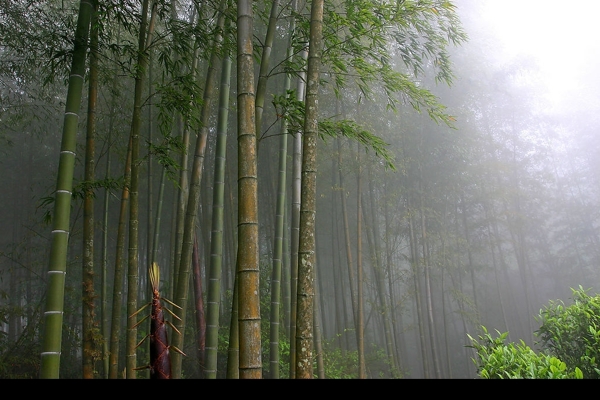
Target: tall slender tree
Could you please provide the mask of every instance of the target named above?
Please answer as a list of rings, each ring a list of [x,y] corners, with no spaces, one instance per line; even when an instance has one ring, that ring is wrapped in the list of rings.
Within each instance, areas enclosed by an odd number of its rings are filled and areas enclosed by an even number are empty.
[[[176,326],[181,334],[174,337],[173,344],[179,348],[183,347],[185,336],[185,331],[183,327],[185,323],[186,309],[184,305],[188,302],[189,284],[193,247],[193,239],[196,234],[196,226],[198,219],[198,210],[200,204],[202,177],[209,126],[209,119],[211,112],[211,106],[216,88],[215,81],[219,59],[218,48],[224,38],[222,34],[226,16],[224,12],[227,2],[226,0],[221,0],[217,21],[217,32],[211,44],[211,53],[207,71],[200,114],[200,129],[197,136],[191,173],[189,192],[186,204],[181,256],[179,261],[175,297],[177,303],[181,304],[180,317],[176,322]],[[176,379],[181,378],[181,367],[182,359],[180,354],[173,353],[172,376]]]
[[[118,378],[119,370],[119,360],[121,336],[121,327],[122,303],[124,280],[124,269],[125,243],[127,212],[129,204],[129,184],[131,172],[131,139],[129,141],[125,163],[124,184],[121,191],[121,199],[117,231],[115,257],[111,321],[109,361],[109,378],[114,379]]]
[[[301,131],[296,131],[294,137],[293,143],[292,170],[292,191],[290,249],[290,330],[290,378],[295,378],[296,336],[297,304],[298,264],[299,231],[300,219],[301,187],[302,157],[302,145],[303,139]],[[297,99],[304,102],[306,87],[306,72],[302,69],[297,84]],[[308,55],[308,50],[304,47],[301,53],[301,57],[304,61]]]
[[[313,378],[313,312],[314,290],[315,247],[316,185],[317,166],[316,159],[318,132],[318,112],[319,82],[323,45],[323,22],[324,0],[313,0],[311,8],[306,95],[302,158],[302,189],[300,211],[298,260],[297,317],[296,325],[295,379]]]
[[[86,57],[91,18],[94,8],[93,0],[81,0],[79,7],[70,75],[65,109],[54,206],[51,252],[48,273],[48,286],[44,316],[44,332],[42,344],[40,378],[59,378],[63,315],[65,276],[66,272],[70,217],[71,199],[76,151],[76,141],[85,70]]]
[[[131,171],[129,213],[129,238],[127,284],[127,315],[131,316],[137,311],[139,276],[138,277],[139,263],[138,241],[139,237],[139,200],[140,158],[139,154],[142,110],[143,101],[142,97],[144,89],[145,76],[148,65],[148,48],[152,41],[158,4],[153,0],[150,8],[150,0],[144,0],[142,4],[140,27],[138,35],[138,54],[136,74],[135,78],[133,111],[130,134],[131,144]],[[131,380],[136,378],[137,359],[136,354],[137,342],[137,327],[133,318],[127,318],[126,351],[126,377]],[[150,16],[147,15],[150,9]]]
[[[223,241],[225,194],[227,123],[229,112],[229,99],[232,61],[229,50],[227,48],[222,61],[219,100],[219,108],[213,186],[213,200],[210,261],[207,300],[207,320],[205,368],[205,377],[211,379],[217,377],[217,365],[220,309],[221,303],[221,282],[223,258]]]
[[[238,4],[237,17],[237,51],[238,133],[238,241],[237,264],[239,337],[239,370],[240,378],[262,378],[261,336],[260,326],[258,222],[257,150],[255,128],[255,98],[253,50],[253,17],[252,2],[248,0],[239,0]]]
[[[96,4],[95,3],[91,22],[89,82],[87,116],[85,164],[84,180],[86,185],[84,195],[83,248],[83,255],[82,260],[83,266],[82,299],[82,329],[83,333],[82,346],[83,379],[94,379],[94,360],[98,358],[95,354],[97,345],[95,299],[96,295],[94,287],[94,238],[95,234],[94,223],[94,201],[95,195],[93,185],[95,178],[95,159],[96,113],[98,94],[98,26]]]
[[[285,257],[284,247],[285,225],[287,160],[288,136],[288,123],[286,117],[282,121],[279,152],[279,167],[277,193],[276,218],[273,251],[272,273],[271,282],[270,349],[270,377],[274,379],[279,378],[279,365],[280,305],[282,282],[283,268]],[[288,96],[291,85],[291,74],[286,74],[284,86],[286,96]],[[293,55],[292,35],[290,35],[286,59],[290,61]],[[274,2],[271,14],[270,24],[274,19],[276,6]],[[293,16],[290,23],[290,31],[294,31],[295,23]],[[292,10],[296,10],[297,2],[294,0],[291,6]],[[258,84],[260,89],[262,75]],[[257,122],[257,128],[261,127]],[[303,99],[297,97],[298,101]],[[257,118],[259,109],[257,107]],[[261,63],[261,72],[263,68]]]
[[[357,280],[357,335],[358,363],[358,379],[366,379],[365,345],[364,330],[365,326],[364,317],[364,297],[363,292],[364,284],[363,280],[362,227],[362,176],[360,154],[360,150],[356,152],[357,158],[357,244],[357,272],[356,276]]]

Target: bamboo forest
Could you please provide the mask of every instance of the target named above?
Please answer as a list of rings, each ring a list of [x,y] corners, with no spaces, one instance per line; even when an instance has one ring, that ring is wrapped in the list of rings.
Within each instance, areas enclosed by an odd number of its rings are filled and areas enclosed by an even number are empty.
[[[600,6],[596,1],[431,0],[0,0],[0,185],[6,189],[0,201],[0,335],[0,379],[405,379],[600,378],[600,190],[600,49],[594,29]]]

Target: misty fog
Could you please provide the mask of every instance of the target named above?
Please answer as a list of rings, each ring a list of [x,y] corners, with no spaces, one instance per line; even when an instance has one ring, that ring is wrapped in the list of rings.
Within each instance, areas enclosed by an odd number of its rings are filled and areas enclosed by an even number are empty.
[[[297,252],[314,252],[314,308],[315,378],[358,378],[364,361],[365,378],[477,378],[470,339],[483,331],[508,333],[508,339],[538,349],[538,313],[551,301],[571,302],[572,290],[581,287],[594,296],[600,288],[600,47],[596,26],[600,3],[589,0],[571,2],[531,0],[453,0],[466,41],[428,44],[447,51],[448,59],[425,50],[425,34],[414,26],[399,28],[401,40],[380,45],[346,46],[343,41],[325,40],[318,93],[319,133],[317,137],[316,169],[299,173],[304,116],[296,101],[282,99],[287,90],[302,91],[302,49],[308,41],[291,44],[290,3],[281,1],[268,70],[260,70],[271,2],[254,1],[254,88],[268,75],[256,144],[257,233],[262,376],[287,378],[294,338]],[[90,68],[86,65],[77,131],[65,274],[60,377],[80,378],[85,375],[85,352],[93,353],[93,378],[107,378],[114,297],[121,301],[118,377],[124,377],[129,290],[137,286],[137,308],[152,300],[148,269],[153,260],[160,266],[160,295],[175,302],[178,298],[178,262],[186,250],[183,220],[192,214],[189,278],[183,326],[181,378],[204,378],[204,317],[214,303],[208,296],[218,289],[216,378],[227,378],[228,360],[236,274],[244,246],[238,246],[242,230],[238,212],[248,205],[240,199],[242,152],[238,104],[242,104],[234,34],[227,30],[211,69],[212,41],[217,35],[217,4],[207,2],[204,22],[191,29],[196,17],[192,0],[173,2],[160,0],[155,35],[139,106],[134,108],[139,2],[117,2],[101,16],[98,81],[93,166],[86,163]],[[59,164],[71,58],[79,1],[44,1],[34,7],[23,0],[0,0],[0,188],[0,221],[0,377],[29,378],[39,375],[44,329]],[[315,174],[314,249],[292,245],[302,234],[293,223],[300,206],[300,183],[310,172]],[[140,189],[125,194],[129,142],[136,110],[140,111],[139,153],[133,168]],[[381,65],[390,66],[408,79],[388,93],[383,73],[362,78]],[[445,34],[441,8],[431,13],[431,7],[413,12]],[[187,198],[194,172],[200,174],[197,211],[186,210]],[[335,25],[326,5],[324,36],[353,32],[351,26]],[[301,6],[295,33],[308,30],[310,2]],[[205,149],[199,157],[195,150],[202,137],[202,103],[208,104]],[[147,365],[150,354],[146,343],[137,348],[137,365]],[[86,237],[86,204],[91,204],[93,233]],[[279,339],[280,356],[273,362],[272,331]],[[229,53],[232,64],[229,82],[221,62]],[[149,324],[138,325],[136,344],[149,332]],[[203,96],[210,81],[215,85],[210,104]],[[138,262],[136,281],[129,281],[131,262]],[[86,312],[93,327],[93,335],[86,337]],[[96,172],[92,180],[86,180],[86,164]],[[131,212],[140,219],[131,229]],[[365,63],[353,62],[360,50]],[[91,203],[85,203],[86,190],[93,194]],[[443,76],[446,60],[452,75]],[[201,30],[204,40],[190,40]],[[148,370],[132,372],[146,379]],[[117,19],[119,6],[128,9]],[[201,157],[200,172],[192,169]],[[179,323],[166,311],[165,319]],[[135,248],[129,239],[138,234]]]

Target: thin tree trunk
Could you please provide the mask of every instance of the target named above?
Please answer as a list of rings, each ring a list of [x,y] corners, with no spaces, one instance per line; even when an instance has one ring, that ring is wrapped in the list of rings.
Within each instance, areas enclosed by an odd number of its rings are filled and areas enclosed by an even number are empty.
[[[292,203],[291,218],[290,275],[291,298],[290,307],[290,370],[289,375],[290,379],[294,379],[296,371],[296,337],[297,315],[297,297],[298,275],[298,256],[299,236],[300,214],[301,192],[302,152],[302,132],[298,131],[294,137],[293,146],[292,189]],[[301,70],[297,85],[297,99],[304,102],[306,85],[306,73]],[[305,48],[301,52],[301,58],[306,60],[308,53]]]
[[[379,311],[382,318],[389,367],[391,376],[396,378],[397,364],[394,356],[395,354],[391,329],[391,314],[388,304],[384,282],[385,279],[381,257],[381,246],[378,226],[376,219],[375,189],[373,185],[373,178],[370,164],[368,170],[371,223],[367,227],[367,237],[373,256],[371,257],[374,262],[373,269],[376,283],[379,305]],[[366,210],[363,210],[366,221],[368,215]]]
[[[490,223],[486,223],[486,227],[488,242],[490,247],[490,251],[492,259],[492,266],[493,268],[495,285],[498,297],[499,304],[502,317],[502,320],[504,324],[503,332],[507,332],[509,331],[507,318],[506,315],[503,297],[498,272],[498,268],[499,268],[497,259],[496,252],[493,241]],[[488,207],[485,201],[481,203],[484,210],[486,220],[490,222],[490,217]]]
[[[119,220],[117,229],[116,246],[115,266],[113,291],[112,318],[110,342],[109,371],[109,378],[114,379],[118,378],[119,371],[118,364],[121,335],[121,324],[122,294],[124,279],[124,263],[127,211],[129,208],[129,186],[131,171],[131,139],[129,139],[125,165],[124,184],[122,189]]]
[[[273,256],[271,286],[270,345],[270,377],[274,379],[279,379],[279,341],[281,282],[282,270],[284,255],[284,234],[285,226],[287,157],[288,137],[287,120],[283,118],[282,122],[279,152],[279,164],[275,229],[273,249]],[[270,23],[268,37],[272,35],[271,28],[271,24],[275,25],[275,18],[278,1],[274,1],[272,6]],[[261,75],[258,86],[257,94],[260,93],[261,84],[266,87],[266,77],[262,78],[266,71],[266,67],[263,72],[264,59],[261,65]],[[291,77],[288,73],[285,78],[284,89],[286,94],[291,86]],[[290,37],[290,42],[288,46],[287,59],[291,58],[293,54],[293,49]],[[262,116],[262,103],[257,109],[257,121],[259,118],[259,109]],[[260,124],[257,122],[257,134],[259,134]],[[270,54],[270,48],[268,52],[263,51],[263,56]],[[267,42],[270,47],[273,43]],[[295,9],[295,1],[292,7]]]
[[[174,336],[173,344],[180,349],[183,347],[185,333],[184,329],[186,310],[183,306],[187,304],[189,288],[189,278],[191,266],[191,261],[197,218],[197,213],[200,203],[202,176],[207,138],[209,131],[209,120],[212,100],[214,96],[217,65],[219,58],[217,47],[222,41],[222,34],[217,34],[214,39],[212,52],[205,83],[203,99],[200,116],[200,122],[201,128],[197,138],[193,163],[189,194],[187,199],[186,214],[184,225],[181,256],[178,267],[176,297],[176,303],[182,306],[179,317],[175,325],[182,334]],[[181,375],[182,356],[177,353],[172,353],[172,375],[174,379],[179,379]],[[227,0],[221,0],[217,25],[219,33],[223,30],[225,19],[224,8]]]
[[[109,378],[110,362],[109,342],[110,334],[110,326],[108,322],[108,284],[107,280],[108,258],[108,222],[109,208],[110,190],[106,187],[104,191],[103,208],[102,239],[102,257],[101,272],[102,276],[101,299],[101,331],[104,338],[103,345],[103,363],[104,369],[103,374],[104,378]],[[105,179],[110,176],[112,138],[114,118],[114,106],[111,106],[109,121],[108,138],[107,140],[108,146],[106,154],[106,162]],[[116,79],[113,79],[113,89],[116,84]],[[114,292],[117,289],[113,288]]]
[[[95,179],[95,146],[96,124],[96,113],[98,93],[98,34],[96,5],[95,3],[91,21],[90,36],[90,58],[87,126],[84,181],[89,185],[85,188],[83,203],[83,251],[82,262],[83,266],[82,305],[82,373],[84,379],[94,379],[94,364],[97,357],[95,354],[97,343],[95,332],[96,325],[94,277],[94,238],[95,234],[94,223],[94,201],[95,195],[92,183]]]
[[[467,259],[469,264],[469,268],[471,279],[473,291],[473,301],[474,307],[476,314],[479,314],[479,311],[476,288],[474,272],[474,266],[472,254],[471,250],[470,237],[470,232],[468,224],[467,215],[467,208],[465,203],[464,198],[461,198],[460,205],[464,232],[464,236],[466,244]]]
[[[155,220],[154,227],[155,225],[153,238],[151,244],[151,250],[149,260],[151,266],[153,262],[157,262],[157,255],[158,251],[160,234],[161,230],[162,211],[164,200],[164,195],[166,172],[166,168],[163,168],[161,175],[159,186],[158,200],[157,203]]]
[[[197,347],[197,354],[199,363],[200,377],[204,379],[204,365],[206,342],[206,323],[204,307],[202,284],[202,275],[197,236],[194,241],[193,255],[192,259],[193,263],[193,275],[194,291],[195,317],[197,333],[196,339]]]
[[[153,176],[154,169],[152,152],[150,148],[148,148],[147,157],[147,200],[146,219],[147,223],[146,236],[146,245],[147,249],[146,256],[148,267],[152,266],[153,256],[153,242],[155,226],[154,226],[153,201],[154,191],[153,180]],[[148,121],[148,128],[147,133],[148,137],[147,142],[152,144],[153,136],[152,113],[152,97],[151,93],[152,83],[152,72],[153,67],[151,50],[149,51],[148,70],[148,82],[149,96],[147,123]],[[152,291],[150,291],[151,295],[147,302],[152,302]],[[150,272],[150,267],[146,269]],[[144,291],[145,295],[149,291]],[[151,277],[148,274],[148,279]],[[164,267],[163,271],[167,269]]]
[[[290,281],[291,277],[290,270],[290,255],[289,230],[290,224],[289,221],[286,225],[284,222],[283,242],[282,263],[282,287],[283,317],[284,333],[286,338],[289,338],[290,334],[290,313],[291,293]],[[290,221],[290,208],[286,208],[285,220]]]
[[[355,290],[356,287],[354,275],[355,276],[353,259],[352,254],[352,245],[350,239],[350,230],[348,221],[348,217],[346,201],[346,190],[344,184],[342,168],[342,158],[341,156],[342,152],[341,141],[338,137],[338,162],[338,167],[342,212],[342,218],[344,227],[346,256],[348,268],[349,285],[352,309],[353,325],[356,335],[358,334],[357,320],[357,302]]]
[[[172,129],[173,134],[181,134],[182,142],[182,146],[180,162],[179,185],[177,192],[177,201],[175,205],[174,218],[173,223],[175,227],[173,236],[173,240],[171,264],[171,287],[170,291],[174,297],[177,290],[177,286],[184,231],[186,206],[188,200],[189,188],[189,164],[190,132],[191,128],[187,122],[182,127],[183,119],[182,114],[175,110],[174,122]],[[197,76],[199,59],[200,41],[199,36],[194,43],[194,51],[192,56],[191,71],[191,78],[195,81]],[[195,18],[197,13],[198,26],[202,16],[202,10],[197,10],[195,7],[190,18],[190,24]],[[177,17],[177,2],[171,3],[171,17],[174,21]],[[181,57],[176,52],[175,57]],[[205,2],[199,7],[202,8]]]
[[[388,277],[388,288],[390,295],[390,311],[393,335],[396,360],[397,374],[401,375],[403,372],[402,356],[406,354],[404,343],[405,342],[403,333],[402,312],[395,312],[395,306],[396,304],[394,286],[395,283],[393,265],[393,251],[390,244],[392,238],[390,223],[391,216],[388,210],[387,190],[389,185],[384,179],[384,205],[385,227],[385,239],[386,269]]]
[[[315,301],[315,311],[313,315],[314,333],[315,331],[314,339],[315,353],[317,368],[317,375],[318,379],[325,379],[325,370],[323,352],[322,339],[322,335],[321,322],[323,321],[322,314],[322,309],[319,301]],[[320,280],[319,274],[315,270],[315,278],[318,282],[315,286],[315,295],[318,300],[321,296],[320,285],[321,278]]]
[[[330,237],[331,241],[332,269],[332,273],[335,284],[333,285],[334,293],[335,327],[334,332],[338,346],[342,352],[342,356],[345,356],[345,347],[343,342],[343,338],[345,328],[344,319],[345,310],[342,306],[341,293],[342,287],[340,273],[339,269],[341,264],[339,254],[339,247],[337,243],[339,236],[337,222],[337,203],[335,193],[338,189],[336,185],[336,175],[334,172],[336,169],[336,159],[332,158],[332,165],[331,169],[332,173],[331,196],[330,202],[331,206],[331,233]]]
[[[360,157],[360,150],[357,153],[357,165],[358,169],[357,176],[357,337],[358,359],[358,379],[366,379],[365,349],[364,348],[364,316],[363,279],[362,256],[362,187]]]
[[[271,52],[275,35],[277,25],[279,5],[279,0],[272,0],[269,21],[266,35],[263,47],[260,65],[259,76],[256,92],[255,109],[255,120],[257,140],[257,147],[259,146],[262,127],[262,118],[264,107],[266,93]],[[290,56],[291,45],[288,48],[288,60]],[[289,30],[293,33],[293,25]],[[295,11],[295,6],[292,7]]]
[[[423,260],[425,283],[425,294],[427,310],[427,320],[429,328],[429,340],[434,370],[435,378],[441,378],[441,375],[439,361],[437,339],[437,331],[435,323],[435,319],[433,313],[433,302],[431,290],[430,263],[425,215],[424,216],[423,193],[422,187],[421,189],[420,202],[420,210],[419,208],[420,218],[421,235],[423,250]]]
[[[234,276],[234,286],[232,302],[232,308],[229,333],[229,339],[227,363],[227,379],[240,379],[239,368],[239,334],[238,303],[239,305],[238,296],[238,282],[237,273]]]
[[[224,199],[225,189],[226,155],[227,126],[230,86],[231,69],[232,61],[228,52],[223,56],[217,132],[217,140],[215,154],[215,166],[214,170],[212,224],[211,241],[211,250],[207,302],[206,358],[204,365],[206,378],[213,379],[217,376],[218,337],[221,296],[221,282],[223,258]]]
[[[157,7],[157,3],[153,2],[149,22],[148,17],[149,0],[144,0],[142,7],[142,12],[139,35],[137,69],[134,91],[134,102],[130,136],[131,140],[131,176],[130,199],[129,228],[128,267],[127,294],[127,315],[131,316],[137,311],[139,278],[138,274],[139,264],[139,250],[138,246],[139,236],[139,195],[140,159],[139,155],[141,122],[142,95],[144,87],[144,77],[148,64],[147,49],[152,40]],[[137,337],[137,329],[133,318],[127,318],[126,353],[126,377],[131,380],[136,378],[137,359],[136,355]]]
[[[411,264],[413,275],[413,282],[415,294],[416,306],[417,310],[416,315],[418,325],[420,349],[424,376],[425,379],[429,378],[429,362],[426,349],[425,340],[425,328],[423,322],[423,316],[421,294],[419,267],[419,261],[414,224],[414,218],[412,214],[414,210],[412,207],[409,194],[407,198],[408,203],[407,207],[409,211],[409,243],[411,255]]]
[[[281,284],[283,249],[284,222],[285,210],[285,197],[286,193],[285,188],[287,165],[287,127],[284,119],[282,130],[282,134],[280,140],[279,161],[278,192],[276,211],[276,224],[275,228],[271,283],[270,333],[270,377],[274,379],[279,379],[279,336],[280,314]],[[288,77],[286,92],[289,88],[289,79]]]

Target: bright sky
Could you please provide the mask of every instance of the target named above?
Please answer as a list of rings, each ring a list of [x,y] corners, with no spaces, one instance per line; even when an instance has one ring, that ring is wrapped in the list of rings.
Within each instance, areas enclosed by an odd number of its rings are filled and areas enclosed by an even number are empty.
[[[556,102],[578,95],[589,86],[583,79],[600,75],[600,0],[479,0],[485,5],[483,18],[491,31],[504,43],[508,57],[528,52],[537,59],[541,69],[543,79],[551,88],[550,99]],[[600,90],[600,84],[594,87]]]

